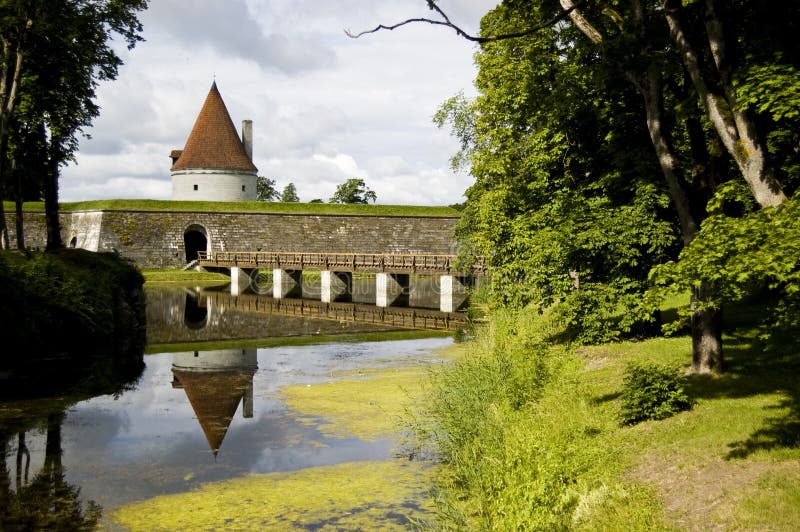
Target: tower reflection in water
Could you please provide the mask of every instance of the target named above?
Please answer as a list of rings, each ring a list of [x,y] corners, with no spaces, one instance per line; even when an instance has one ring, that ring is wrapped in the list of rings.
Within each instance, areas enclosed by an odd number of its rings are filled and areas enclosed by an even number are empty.
[[[172,388],[183,389],[192,407],[213,454],[217,456],[232,420],[242,402],[243,418],[253,418],[253,378],[257,370],[257,350],[253,348],[204,351],[182,352],[173,353],[173,362],[172,367],[173,377]]]

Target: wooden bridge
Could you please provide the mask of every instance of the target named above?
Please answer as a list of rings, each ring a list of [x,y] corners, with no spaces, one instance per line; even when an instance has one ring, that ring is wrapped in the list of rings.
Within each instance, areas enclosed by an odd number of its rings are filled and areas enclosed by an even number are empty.
[[[368,254],[346,253],[308,253],[255,251],[215,251],[211,253],[200,251],[198,255],[198,264],[205,267],[215,267],[264,268],[288,270],[307,270],[403,274],[450,275],[482,275],[485,271],[485,261],[480,258],[466,273],[456,269],[456,255],[410,254]]]
[[[376,306],[387,307],[404,300],[403,295],[408,293],[412,275],[439,275],[440,309],[443,313],[456,311],[457,293],[464,290],[463,284],[485,273],[486,265],[483,259],[477,260],[467,272],[456,267],[457,259],[456,255],[410,254],[315,253],[255,251],[221,251],[207,252],[199,251],[196,264],[203,267],[229,268],[231,276],[231,295],[238,296],[246,285],[253,286],[253,270],[272,270],[272,286],[273,298],[278,299],[302,296],[302,272],[306,270],[320,271],[321,289],[320,298],[323,303],[329,303],[339,300],[348,300],[352,290],[352,278],[354,273],[374,273],[376,285]]]

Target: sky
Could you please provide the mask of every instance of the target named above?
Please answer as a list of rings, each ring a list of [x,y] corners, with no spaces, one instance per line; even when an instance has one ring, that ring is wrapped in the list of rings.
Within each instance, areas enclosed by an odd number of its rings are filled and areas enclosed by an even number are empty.
[[[144,41],[128,52],[123,45],[115,46],[124,62],[115,81],[101,83],[97,92],[101,112],[87,132],[91,138],[82,140],[75,161],[63,169],[60,190],[61,201],[124,198],[170,199],[171,191],[169,152],[182,148],[214,80],[238,129],[245,118],[254,121],[254,162],[262,176],[276,180],[278,190],[294,182],[301,201],[328,200],[347,178],[362,178],[383,204],[445,205],[463,201],[463,194],[473,181],[469,175],[452,171],[448,162],[458,147],[447,129],[437,129],[431,118],[443,101],[461,91],[474,96],[476,46],[458,36],[451,29],[419,23],[354,39],[345,36],[345,28],[355,32],[415,17],[433,15],[422,0],[151,0],[149,9],[141,14]],[[439,0],[453,22],[476,34],[481,15],[496,5],[497,0]]]

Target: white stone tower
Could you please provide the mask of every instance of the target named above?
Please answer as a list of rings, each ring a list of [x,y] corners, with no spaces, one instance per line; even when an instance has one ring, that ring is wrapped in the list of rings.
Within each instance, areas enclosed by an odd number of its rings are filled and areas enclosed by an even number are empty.
[[[183,150],[173,150],[170,155],[173,162],[171,169],[173,190],[172,200],[233,201],[252,201],[256,199],[256,185],[257,169],[252,161],[252,121],[248,120],[243,121],[241,139],[237,131],[214,81]]]

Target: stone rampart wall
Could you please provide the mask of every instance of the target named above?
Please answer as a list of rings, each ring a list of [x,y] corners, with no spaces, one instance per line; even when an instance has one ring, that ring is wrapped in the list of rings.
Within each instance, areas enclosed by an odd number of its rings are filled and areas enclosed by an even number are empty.
[[[423,217],[281,214],[249,213],[122,211],[73,211],[61,214],[62,236],[65,246],[74,240],[75,246],[97,251],[117,251],[143,268],[180,266],[186,263],[184,235],[188,230],[198,230],[207,236],[209,250],[259,251],[425,254],[451,254],[456,252],[454,230],[457,218]],[[46,240],[44,213],[25,212],[25,236],[27,247],[44,249]],[[7,222],[13,243],[15,218],[14,213],[7,213]]]

